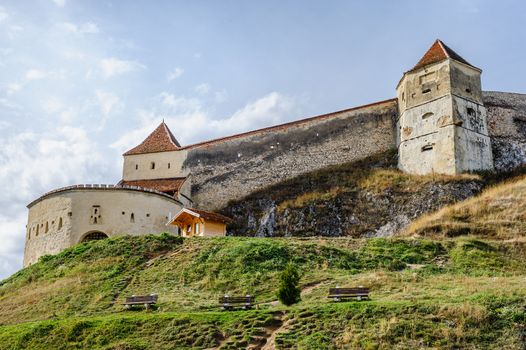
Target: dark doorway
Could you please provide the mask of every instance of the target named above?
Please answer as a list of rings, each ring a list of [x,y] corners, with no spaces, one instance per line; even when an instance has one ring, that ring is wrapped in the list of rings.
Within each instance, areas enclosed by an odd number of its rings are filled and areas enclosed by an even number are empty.
[[[84,236],[84,237],[82,240],[82,242],[84,242],[98,240],[104,239],[109,237],[105,234],[105,233],[97,231],[93,232],[91,232]]]

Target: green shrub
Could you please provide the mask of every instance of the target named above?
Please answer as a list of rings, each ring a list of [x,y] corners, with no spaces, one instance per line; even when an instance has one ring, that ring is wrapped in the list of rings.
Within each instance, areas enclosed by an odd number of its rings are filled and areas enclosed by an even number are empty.
[[[299,281],[300,277],[296,267],[290,262],[286,267],[281,274],[280,279],[280,284],[279,289],[277,295],[278,299],[285,305],[289,306],[298,302],[301,300],[301,291],[299,287]]]

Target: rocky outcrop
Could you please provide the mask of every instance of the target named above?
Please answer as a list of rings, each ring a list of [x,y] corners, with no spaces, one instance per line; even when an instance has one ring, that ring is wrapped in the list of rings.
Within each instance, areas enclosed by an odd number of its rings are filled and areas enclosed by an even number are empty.
[[[384,159],[376,158],[324,170],[302,176],[255,193],[240,201],[232,202],[222,212],[236,221],[229,228],[229,234],[263,237],[282,236],[352,236],[357,237],[390,236],[406,226],[415,218],[425,213],[436,210],[445,205],[466,199],[480,192],[484,182],[473,177],[440,177],[435,180],[431,177],[421,177],[404,174],[396,171],[390,155],[383,154]],[[387,167],[388,171],[377,166]]]

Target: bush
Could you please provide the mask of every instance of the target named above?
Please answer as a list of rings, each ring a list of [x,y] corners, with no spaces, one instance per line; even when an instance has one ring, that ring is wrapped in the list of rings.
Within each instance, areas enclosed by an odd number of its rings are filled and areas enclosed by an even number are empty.
[[[286,267],[281,274],[280,279],[280,284],[279,289],[277,295],[278,299],[285,305],[289,306],[298,302],[301,300],[300,293],[301,295],[301,291],[299,287],[299,281],[300,277],[296,267],[290,262]]]

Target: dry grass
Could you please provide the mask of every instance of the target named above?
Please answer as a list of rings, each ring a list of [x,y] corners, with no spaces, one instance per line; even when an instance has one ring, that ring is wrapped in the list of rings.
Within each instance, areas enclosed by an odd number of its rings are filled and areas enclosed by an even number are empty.
[[[311,203],[318,201],[328,201],[334,198],[339,194],[345,191],[345,189],[341,187],[337,186],[333,187],[326,191],[315,191],[302,194],[297,197],[292,199],[286,200],[280,203],[277,208],[278,212],[281,212],[287,208],[301,208]]]
[[[425,175],[413,175],[401,172],[400,170],[392,169],[378,169],[371,172],[369,176],[363,178],[358,184],[361,189],[376,193],[380,193],[391,188],[396,188],[403,191],[414,192],[420,190],[425,185],[431,183],[446,183],[454,181],[465,181],[482,180],[479,175],[472,174],[450,175],[433,174]]]
[[[492,187],[486,190],[480,195],[456,204],[448,206],[434,213],[423,216],[411,224],[401,235],[410,236],[422,236],[451,237],[468,234],[485,237],[504,239],[520,238],[525,236],[526,228],[526,177],[523,176]]]

